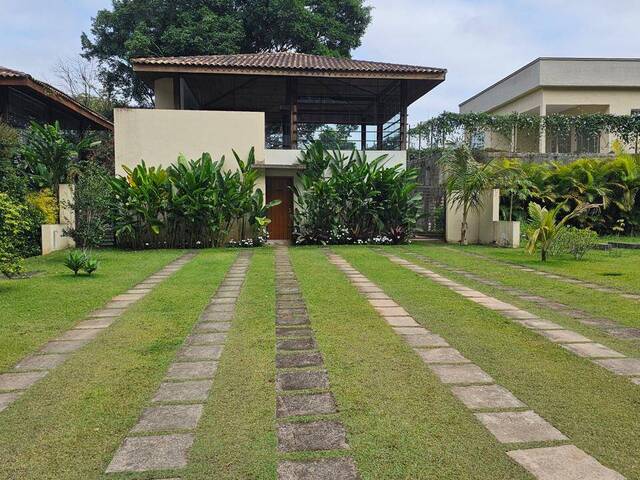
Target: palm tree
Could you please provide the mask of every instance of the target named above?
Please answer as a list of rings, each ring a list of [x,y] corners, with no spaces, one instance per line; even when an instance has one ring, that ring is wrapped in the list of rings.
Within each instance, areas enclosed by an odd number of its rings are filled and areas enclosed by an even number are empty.
[[[472,152],[468,146],[464,145],[457,148],[445,150],[439,161],[446,179],[445,184],[449,201],[458,209],[462,209],[461,239],[460,243],[467,246],[468,215],[471,210],[476,210],[482,207],[483,193],[493,187],[497,181],[498,170],[493,167],[492,162],[480,163],[474,157]]]

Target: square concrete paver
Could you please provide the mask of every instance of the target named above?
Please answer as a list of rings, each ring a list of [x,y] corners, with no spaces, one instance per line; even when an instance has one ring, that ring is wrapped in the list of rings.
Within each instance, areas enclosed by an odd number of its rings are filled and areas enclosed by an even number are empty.
[[[10,393],[0,393],[0,413],[4,410],[15,401],[22,395],[22,392],[12,392]]]
[[[218,360],[222,354],[223,346],[221,345],[207,345],[203,346],[186,346],[181,349],[178,354],[178,359],[183,360]]]
[[[162,383],[152,401],[155,402],[194,401],[206,401],[212,384],[211,380],[201,380],[199,381],[171,382]]]
[[[480,385],[478,386],[471,386],[453,387],[452,391],[456,397],[462,401],[466,407],[472,410],[485,409],[495,409],[522,408],[527,406],[515,397],[510,391],[499,385]]]
[[[279,480],[358,480],[359,477],[356,465],[353,459],[349,457],[339,457],[316,460],[300,461],[281,461],[278,465],[277,474]]]
[[[460,352],[453,348],[433,348],[431,349],[422,349],[416,350],[425,363],[432,364],[440,364],[444,363],[449,364],[470,363]]]
[[[568,330],[542,330],[537,333],[539,333],[555,343],[590,343],[593,341],[588,338],[582,335],[572,331]]]
[[[640,376],[640,358],[625,358],[623,359],[618,359],[596,360],[594,361],[598,364],[618,375],[629,376]]]
[[[485,383],[493,383],[492,377],[490,376],[479,367],[471,364],[467,364],[463,365],[429,365],[429,367],[440,379],[444,384],[462,384]]]
[[[277,429],[278,445],[278,451],[283,452],[306,451],[314,451],[348,449],[345,428],[340,422],[332,421],[316,421],[318,422],[280,424]]]
[[[50,370],[62,364],[69,356],[65,354],[49,354],[45,355],[34,355],[26,358],[21,361],[15,366],[15,370]]]
[[[329,379],[326,371],[295,371],[293,372],[278,372],[276,378],[276,388],[281,391],[312,389],[329,389]]]
[[[277,341],[277,349],[280,350],[290,351],[301,350],[312,350],[317,348],[316,341],[312,338],[293,338],[291,339],[283,339]]]
[[[203,405],[171,405],[146,408],[143,412],[140,419],[136,425],[132,428],[131,432],[159,432],[177,430],[186,430],[195,429],[203,411]]]
[[[8,391],[15,390],[23,390],[28,388],[46,376],[48,372],[46,371],[38,371],[40,372],[8,373],[0,374],[0,390],[4,390]]]
[[[106,473],[127,472],[140,472],[152,470],[162,470],[182,468],[187,465],[187,455],[195,437],[191,434],[175,434],[174,435],[152,436],[126,438],[107,468]]]
[[[544,320],[538,320],[533,319],[529,320],[524,320],[517,322],[528,328],[536,330],[561,330],[565,328],[560,325],[550,321]]]
[[[278,418],[283,418],[292,416],[311,415],[328,414],[337,412],[337,407],[333,396],[329,393],[321,393],[319,394],[308,394],[294,395],[278,396],[276,400],[276,414]]]
[[[622,358],[626,356],[599,343],[577,343],[575,344],[571,344],[563,345],[564,348],[582,357],[595,358]]]
[[[443,338],[438,335],[434,334],[426,333],[411,335],[403,335],[403,337],[407,343],[413,347],[448,347],[449,345]]]
[[[280,353],[276,355],[276,368],[299,368],[313,366],[319,366],[323,364],[323,360],[321,354],[317,352],[300,352],[302,353],[280,354]]]
[[[542,441],[567,440],[567,437],[533,411],[519,412],[481,413],[474,414],[478,419],[496,438],[500,443],[516,443]]]
[[[625,477],[601,464],[594,458],[572,445],[529,449],[511,451],[506,453],[539,480],[624,480]]]
[[[202,378],[212,378],[216,372],[217,366],[217,362],[211,361],[203,361],[201,362],[182,362],[174,363],[168,368],[167,378],[174,380],[182,380]]]

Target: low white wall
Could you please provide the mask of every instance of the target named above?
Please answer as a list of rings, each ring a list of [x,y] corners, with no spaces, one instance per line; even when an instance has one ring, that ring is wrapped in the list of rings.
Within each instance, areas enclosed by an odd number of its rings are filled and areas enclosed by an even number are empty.
[[[46,255],[55,251],[71,248],[75,247],[75,243],[71,237],[64,236],[64,230],[67,226],[60,224],[46,224],[41,226],[41,235],[42,255]]]
[[[494,224],[495,234],[495,244],[502,246],[516,248],[520,247],[520,222],[516,221],[499,221]]]

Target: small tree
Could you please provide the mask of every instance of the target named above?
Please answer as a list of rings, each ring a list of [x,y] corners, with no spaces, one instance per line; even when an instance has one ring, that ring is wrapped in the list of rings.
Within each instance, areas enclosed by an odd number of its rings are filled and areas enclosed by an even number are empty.
[[[468,217],[469,212],[482,207],[482,193],[493,187],[497,180],[496,176],[499,172],[492,166],[492,162],[483,164],[475,160],[472,152],[468,146],[464,145],[458,148],[445,150],[439,162],[443,169],[446,179],[445,183],[448,198],[457,209],[462,209],[461,240],[461,245],[467,245]]]

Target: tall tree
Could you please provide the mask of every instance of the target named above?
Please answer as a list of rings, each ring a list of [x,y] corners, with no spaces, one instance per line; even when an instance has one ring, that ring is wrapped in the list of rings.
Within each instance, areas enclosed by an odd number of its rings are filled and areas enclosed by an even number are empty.
[[[359,46],[363,35],[371,20],[370,7],[364,5],[364,0],[113,0],[113,10],[101,9],[93,20],[90,35],[83,33],[81,37],[84,57],[98,61],[101,79],[110,95],[122,100],[135,101],[143,105],[152,105],[152,94],[146,86],[135,77],[129,62],[130,58],[146,56],[173,56],[226,54],[278,51],[289,51],[347,57],[353,49]]]

